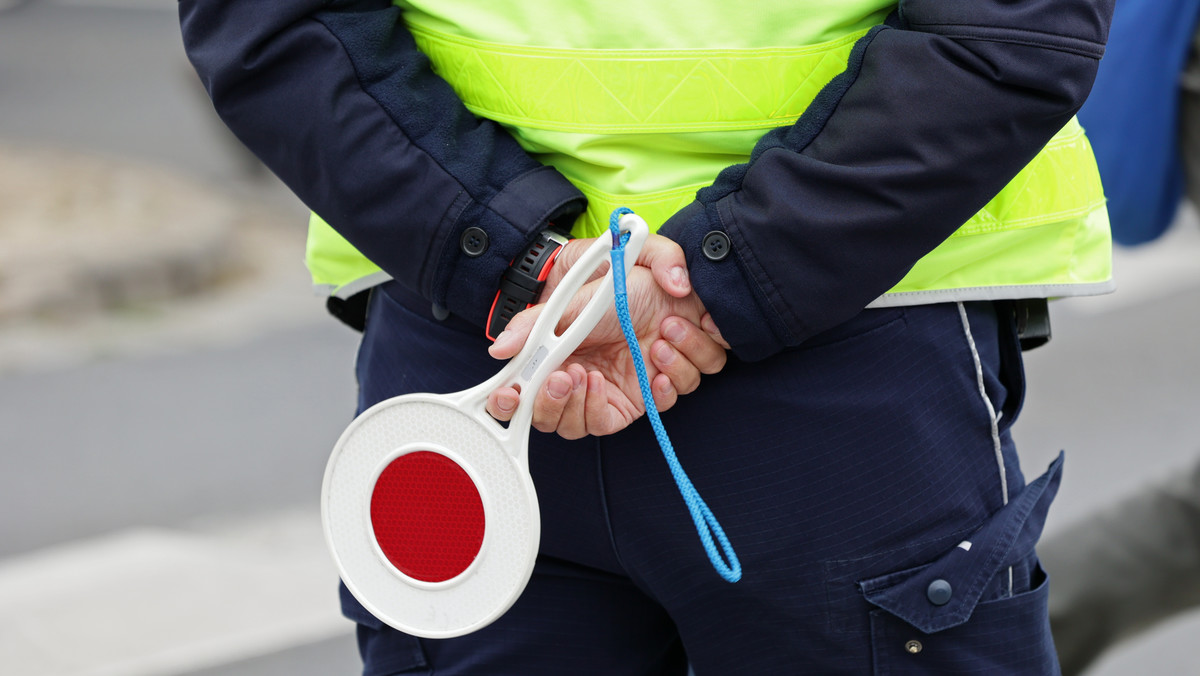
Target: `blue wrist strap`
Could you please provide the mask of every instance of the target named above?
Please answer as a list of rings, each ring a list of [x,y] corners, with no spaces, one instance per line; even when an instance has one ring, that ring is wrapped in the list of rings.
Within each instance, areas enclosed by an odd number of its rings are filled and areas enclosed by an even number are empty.
[[[713,566],[721,577],[731,583],[737,582],[742,576],[741,565],[723,529],[688,477],[678,459],[655,406],[643,357],[632,323],[627,296],[624,261],[625,245],[630,235],[620,235],[619,217],[634,212],[627,208],[618,208],[610,216],[610,229],[613,239],[613,247],[611,252],[615,299],[617,315],[634,363],[646,412],[658,442],[675,481],[692,517],[701,541]],[[721,545],[718,551],[714,538]]]

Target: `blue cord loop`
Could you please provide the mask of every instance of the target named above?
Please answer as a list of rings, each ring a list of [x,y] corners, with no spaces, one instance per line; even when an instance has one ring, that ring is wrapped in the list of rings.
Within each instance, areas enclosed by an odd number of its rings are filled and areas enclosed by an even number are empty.
[[[621,235],[619,224],[620,217],[634,212],[627,208],[617,208],[611,215],[609,228],[613,238],[613,248],[611,252],[616,308],[618,318],[633,359],[647,415],[669,468],[692,517],[701,541],[714,568],[722,578],[731,583],[741,580],[742,568],[732,546],[718,521],[688,477],[678,459],[655,406],[643,357],[632,323],[627,296],[624,262],[625,247],[630,234]],[[716,542],[720,544],[719,551]]]

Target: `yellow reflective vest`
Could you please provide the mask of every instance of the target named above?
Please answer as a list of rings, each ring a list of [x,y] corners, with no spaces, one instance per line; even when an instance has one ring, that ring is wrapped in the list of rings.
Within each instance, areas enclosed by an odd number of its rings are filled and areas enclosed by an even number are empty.
[[[689,10],[654,21],[657,8],[639,0],[611,0],[605,3],[564,3],[551,0],[410,0],[398,3],[419,47],[473,113],[500,123],[539,161],[554,166],[588,198],[588,209],[573,226],[575,237],[595,236],[607,227],[608,215],[618,206],[633,208],[655,229],[688,203],[727,166],[747,161],[756,142],[770,129],[793,124],[827,82],[845,69],[853,44],[895,6],[888,0],[816,0],[806,4],[804,21],[795,21],[795,3],[763,1],[748,13],[723,0],[692,0]],[[1091,147],[1079,123],[1073,118],[999,194],[934,250],[921,259],[899,283],[870,306],[904,305],[955,300],[1050,297],[1103,293],[1112,289],[1110,232],[1101,183]],[[311,223],[306,259],[316,287],[345,298],[388,277],[314,214]]]

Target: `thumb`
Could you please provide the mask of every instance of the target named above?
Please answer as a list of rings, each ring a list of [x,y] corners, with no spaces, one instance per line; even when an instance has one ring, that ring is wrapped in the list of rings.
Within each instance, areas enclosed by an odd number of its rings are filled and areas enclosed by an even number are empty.
[[[532,329],[545,307],[544,303],[530,307],[514,316],[488,349],[489,354],[496,359],[508,359],[518,354],[523,347]]]
[[[526,309],[514,316],[506,327],[488,349],[489,354],[496,359],[508,359],[517,355],[524,346],[547,305],[543,302]],[[603,280],[593,280],[585,285],[571,298],[558,321],[555,334],[561,335],[582,312]]]
[[[660,287],[673,297],[682,298],[690,294],[692,289],[688,275],[685,255],[681,247],[674,241],[659,235],[650,235],[638,256],[637,264],[650,268],[652,275]]]

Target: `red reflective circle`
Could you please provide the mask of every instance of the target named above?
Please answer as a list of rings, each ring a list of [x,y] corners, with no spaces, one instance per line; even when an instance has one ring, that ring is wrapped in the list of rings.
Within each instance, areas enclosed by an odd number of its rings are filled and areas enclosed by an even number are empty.
[[[478,555],[483,540],[485,524],[482,502],[477,486],[459,464],[442,454],[429,451],[418,451],[399,456],[384,469],[374,486],[370,508],[372,528],[377,542],[389,562],[407,576],[424,582],[440,582],[454,578],[466,570]]]

